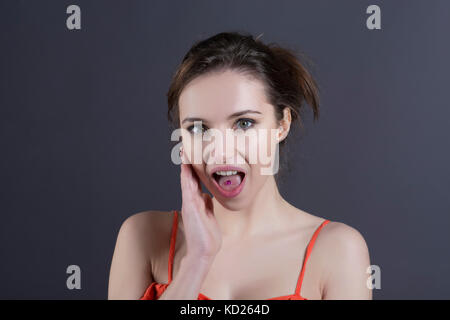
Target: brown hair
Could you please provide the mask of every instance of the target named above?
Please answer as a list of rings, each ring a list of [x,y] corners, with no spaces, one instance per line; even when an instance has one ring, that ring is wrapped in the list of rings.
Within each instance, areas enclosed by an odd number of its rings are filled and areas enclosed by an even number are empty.
[[[319,117],[319,102],[318,87],[312,76],[302,64],[293,50],[279,46],[275,43],[265,44],[248,33],[228,32],[222,32],[204,40],[197,41],[186,54],[174,74],[167,94],[168,100],[168,118],[174,129],[179,127],[179,107],[178,102],[182,91],[189,82],[195,78],[206,73],[230,69],[259,79],[263,83],[269,103],[274,106],[276,119],[280,121],[283,117],[283,110],[286,106],[291,110],[292,124],[297,120],[302,129],[301,113],[305,102],[312,108],[315,122]],[[288,137],[279,143],[280,150],[285,145]]]

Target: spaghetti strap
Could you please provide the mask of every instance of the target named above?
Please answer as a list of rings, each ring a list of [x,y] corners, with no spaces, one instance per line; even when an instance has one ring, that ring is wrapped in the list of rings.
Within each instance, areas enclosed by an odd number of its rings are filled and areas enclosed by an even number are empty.
[[[169,255],[168,264],[168,282],[169,284],[172,280],[173,272],[173,265],[175,249],[176,236],[177,232],[178,217],[178,213],[177,210],[173,210],[174,215],[171,234],[170,243]]]
[[[297,283],[296,288],[295,294],[300,296],[300,293],[304,275],[305,269],[306,264],[310,255],[315,242],[318,235],[320,231],[324,226],[330,222],[330,220],[324,220],[315,231],[311,239],[310,240],[306,250],[304,259],[300,275]]]

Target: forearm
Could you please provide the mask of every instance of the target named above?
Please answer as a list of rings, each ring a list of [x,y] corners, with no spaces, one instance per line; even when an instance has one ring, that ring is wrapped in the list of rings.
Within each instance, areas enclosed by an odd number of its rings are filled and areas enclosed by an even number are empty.
[[[208,273],[214,258],[201,258],[186,256],[181,259],[180,268],[177,273],[158,300],[196,300],[200,291],[202,284]]]

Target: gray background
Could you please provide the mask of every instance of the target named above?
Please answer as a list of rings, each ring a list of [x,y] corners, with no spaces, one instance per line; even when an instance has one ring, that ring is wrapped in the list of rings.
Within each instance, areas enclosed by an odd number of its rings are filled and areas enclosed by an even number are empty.
[[[15,1],[0,1],[1,65],[0,153],[0,299],[106,299],[110,263],[118,230],[125,218],[140,211],[178,209],[181,205],[178,167],[171,163],[166,95],[172,73],[193,42],[223,31],[248,31],[255,35],[264,34],[261,39],[304,51],[314,62],[313,72],[321,89],[321,119],[312,123],[312,112],[307,113],[306,132],[292,152],[293,169],[281,190],[286,199],[298,207],[319,216],[348,224],[361,232],[368,244],[372,263],[381,267],[381,289],[374,291],[374,299],[450,299],[449,182],[449,118],[448,98],[450,7],[449,1],[170,1]],[[82,9],[82,30],[70,32],[66,27],[66,6],[77,3]],[[80,265],[82,272],[82,290],[66,289],[66,267],[71,264]],[[366,29],[366,7],[372,4],[380,5],[382,30]]]

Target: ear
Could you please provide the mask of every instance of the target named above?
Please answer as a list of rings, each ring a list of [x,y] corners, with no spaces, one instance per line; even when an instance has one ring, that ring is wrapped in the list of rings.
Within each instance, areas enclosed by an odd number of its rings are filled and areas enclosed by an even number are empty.
[[[292,119],[291,114],[290,108],[286,107],[283,110],[283,118],[279,123],[279,128],[278,137],[277,135],[278,142],[280,142],[286,138],[289,132]]]

